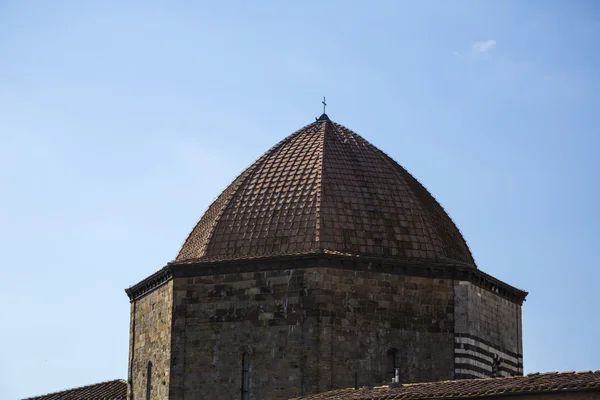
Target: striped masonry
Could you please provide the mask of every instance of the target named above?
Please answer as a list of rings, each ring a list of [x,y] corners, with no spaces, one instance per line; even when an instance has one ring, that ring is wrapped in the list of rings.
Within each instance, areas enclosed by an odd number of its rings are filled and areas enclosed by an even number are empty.
[[[519,376],[523,374],[523,364],[522,355],[498,347],[493,345],[489,342],[468,334],[457,334],[455,338],[455,348],[454,352],[455,374],[457,379],[480,378],[487,378],[492,377],[493,372],[494,356],[499,357],[498,376]]]

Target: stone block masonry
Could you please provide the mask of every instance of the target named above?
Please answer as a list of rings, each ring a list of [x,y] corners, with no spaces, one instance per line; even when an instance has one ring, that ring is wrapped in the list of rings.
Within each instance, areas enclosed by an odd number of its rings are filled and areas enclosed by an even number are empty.
[[[174,280],[174,309],[171,399],[197,398],[202,393],[210,393],[212,399],[233,399],[240,398],[242,383],[242,357],[246,351],[249,355],[249,385],[250,399],[285,399],[301,393],[303,388],[317,390],[317,371],[318,359],[316,350],[318,338],[317,319],[309,302],[305,301],[315,288],[305,281],[305,270],[286,270],[282,271],[254,272],[205,276],[192,278],[178,278]]]
[[[382,273],[324,268],[302,269],[204,276],[174,279],[171,381],[170,399],[184,399],[191,393],[210,392],[215,399],[230,399],[240,396],[243,352],[248,352],[250,357],[250,399],[284,399],[341,387],[354,386],[357,372],[359,385],[378,384],[387,379],[387,354],[392,348],[396,350],[397,363],[404,381],[429,381],[453,378],[453,289],[451,280],[400,276]]]
[[[521,308],[520,304],[512,302],[500,296],[492,290],[479,287],[468,281],[458,281],[454,283],[455,297],[455,354],[456,374],[457,378],[483,378],[497,376],[523,375]]]
[[[132,301],[130,392],[134,399],[160,399],[183,400],[193,398],[230,399],[286,399],[345,387],[378,385],[390,381],[397,368],[402,383],[423,382],[522,373],[520,306],[524,294],[475,270],[454,271],[440,267],[390,265],[330,259],[300,260],[230,264],[169,265],[128,291]],[[148,382],[148,362],[152,363],[151,378]],[[244,353],[249,359],[244,368]]]
[[[128,379],[129,385],[129,398],[142,400],[167,399],[170,383],[172,313],[173,307],[172,297],[173,293],[173,282],[170,281],[131,303],[130,346],[129,375]]]
[[[406,382],[443,380],[453,378],[453,292],[451,280],[404,276],[377,272],[322,268],[312,272],[320,281],[320,295],[317,301],[322,317],[320,321],[322,339],[321,352],[331,354],[330,370],[321,371],[322,387],[337,388],[354,386],[354,372],[358,372],[358,386],[379,384],[389,380],[387,357],[389,351],[394,351],[395,367],[400,369],[400,381]]]

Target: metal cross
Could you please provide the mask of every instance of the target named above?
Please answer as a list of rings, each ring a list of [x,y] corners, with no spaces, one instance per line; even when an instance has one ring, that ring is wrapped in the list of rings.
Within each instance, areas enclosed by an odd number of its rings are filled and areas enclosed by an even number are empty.
[[[325,97],[324,97],[322,102],[323,106],[323,114],[325,114],[325,110],[327,105],[325,101]]]

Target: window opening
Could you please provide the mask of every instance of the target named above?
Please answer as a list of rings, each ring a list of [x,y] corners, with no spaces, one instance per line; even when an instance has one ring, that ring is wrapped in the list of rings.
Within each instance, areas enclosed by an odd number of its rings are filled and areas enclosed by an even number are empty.
[[[147,373],[146,392],[146,400],[150,400],[151,398],[151,387],[152,367],[152,363],[150,360],[147,365]]]
[[[387,356],[387,371],[386,376],[388,382],[399,382],[399,369],[397,365],[397,351],[394,349],[388,351]]]
[[[249,354],[246,352],[244,352],[242,358],[242,382],[241,391],[242,397],[241,395],[242,400],[249,400]]]

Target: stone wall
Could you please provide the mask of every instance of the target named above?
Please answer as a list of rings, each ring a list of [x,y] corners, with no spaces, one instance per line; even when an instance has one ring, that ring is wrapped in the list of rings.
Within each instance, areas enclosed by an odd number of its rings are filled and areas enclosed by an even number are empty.
[[[451,280],[404,276],[369,271],[321,268],[310,272],[311,280],[319,281],[320,293],[316,299],[320,313],[321,341],[320,346],[322,354],[330,354],[331,371],[323,364],[320,371],[321,389],[350,387],[355,385],[355,372],[358,372],[358,385],[377,385],[389,380],[387,369],[387,354],[391,349],[396,349],[396,365],[400,370],[400,382],[420,382],[453,379],[453,289]]]
[[[304,269],[217,275],[174,279],[174,309],[172,377],[170,399],[197,398],[230,399],[240,398],[243,352],[249,352],[250,376],[250,399],[284,399],[317,391],[316,381],[317,377],[316,358],[317,340],[316,317],[308,316],[304,301],[308,294],[304,287]]]
[[[496,376],[523,375],[522,344],[521,306],[502,297],[498,294],[466,281],[456,281],[454,286],[455,296],[455,350],[456,378],[472,378],[491,377],[496,370]]]
[[[249,399],[284,399],[346,387],[379,385],[390,380],[388,353],[394,352],[393,362],[398,369],[400,382],[423,382],[497,375],[522,374],[521,306],[503,297],[504,293],[490,285],[485,289],[468,281],[453,280],[451,275],[444,277],[426,277],[427,270],[413,269],[420,277],[399,272],[406,270],[367,265],[357,268],[340,263],[339,268],[326,265],[271,269],[258,272],[235,272],[251,269],[244,264],[221,271],[217,265],[191,270],[176,270],[179,275],[140,295],[132,304],[130,379],[135,399],[146,400],[147,362],[152,362],[151,398],[177,400],[207,396],[216,399],[239,398],[242,384],[242,359],[244,352],[249,354]],[[256,271],[266,266],[253,265]]]
[[[250,399],[285,399],[342,387],[354,386],[357,371],[359,385],[378,384],[386,380],[387,351],[397,348],[397,362],[403,381],[432,381],[453,378],[453,289],[451,280],[411,277],[363,271],[323,268],[300,269],[226,274],[174,279],[172,353],[170,399],[196,398],[208,392],[213,399],[234,399],[240,397],[243,352],[250,354]]]
[[[167,399],[169,387],[172,310],[172,281],[170,281],[131,303],[129,382],[132,383],[129,388],[129,398],[133,400],[147,400],[148,370],[148,362],[152,363],[151,369],[150,389],[151,399]]]

